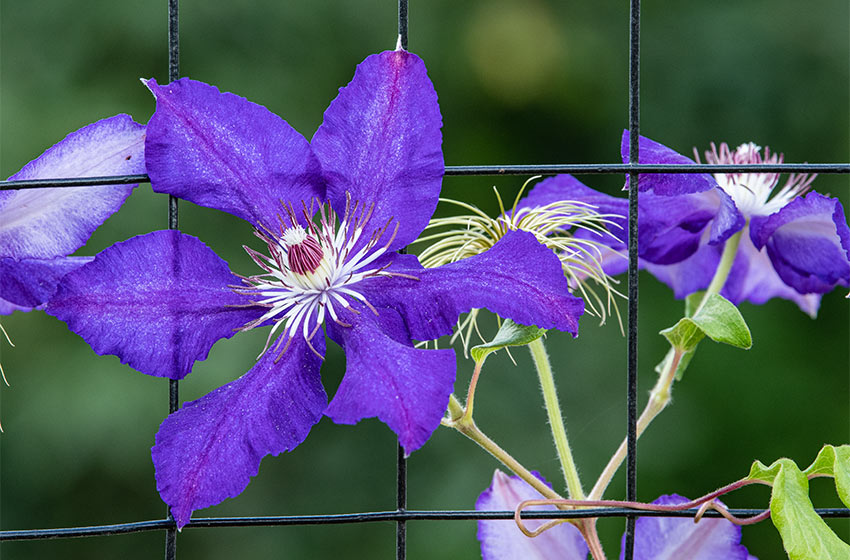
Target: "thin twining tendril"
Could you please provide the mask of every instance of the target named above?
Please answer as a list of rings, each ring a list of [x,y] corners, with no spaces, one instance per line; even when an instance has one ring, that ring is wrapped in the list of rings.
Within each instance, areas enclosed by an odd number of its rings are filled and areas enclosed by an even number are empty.
[[[648,503],[627,501],[605,500],[538,499],[526,500],[520,503],[515,510],[514,519],[519,529],[528,537],[535,537],[555,526],[573,520],[567,519],[554,519],[543,524],[534,530],[528,529],[523,523],[521,516],[523,510],[529,507],[542,505],[565,506],[571,509],[578,507],[614,507],[629,508],[642,511],[665,512],[675,512],[699,507],[694,519],[695,523],[700,521],[709,508],[719,512],[724,518],[737,525],[751,525],[762,521],[770,517],[770,509],[756,515],[747,517],[738,517],[734,515],[722,504],[716,501],[717,497],[750,484],[766,484],[762,481],[742,479],[694,500],[680,504],[672,505],[664,505]]]

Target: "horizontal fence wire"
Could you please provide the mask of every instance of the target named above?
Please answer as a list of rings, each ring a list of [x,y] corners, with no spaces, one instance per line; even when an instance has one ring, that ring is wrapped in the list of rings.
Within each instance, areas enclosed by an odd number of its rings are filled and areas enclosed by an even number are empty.
[[[378,522],[477,520],[514,520],[515,511],[443,510],[392,511],[313,515],[226,517],[192,519],[183,529],[276,526],[358,524]],[[0,532],[0,541],[43,540],[107,536],[173,529],[175,525],[172,520],[164,519],[95,526],[49,529],[15,530]],[[628,516],[694,518],[698,513],[697,508],[678,511],[651,511],[628,508],[588,508],[579,510],[563,511],[526,511],[521,514],[521,519],[564,519],[624,517]],[[850,508],[819,508],[815,510],[820,517],[833,519],[850,518]],[[765,510],[748,508],[729,508],[728,512],[737,517],[747,518],[762,514]],[[708,509],[702,516],[708,518],[720,518],[722,513]]]
[[[675,164],[552,164],[530,165],[487,165],[445,166],[445,176],[497,176],[520,175],[549,175],[565,173],[580,175],[637,173],[642,174],[686,174],[709,173],[799,173],[822,174],[850,174],[850,163],[785,163],[781,164],[745,164],[737,165],[695,164],[691,165]],[[36,188],[55,188],[118,185],[151,182],[147,174],[135,174],[95,177],[55,178],[0,181],[0,190],[12,190]]]

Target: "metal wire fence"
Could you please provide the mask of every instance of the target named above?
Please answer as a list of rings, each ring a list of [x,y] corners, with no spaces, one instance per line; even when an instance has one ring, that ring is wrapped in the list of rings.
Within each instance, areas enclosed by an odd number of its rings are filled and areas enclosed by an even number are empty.
[[[640,173],[698,173],[709,172],[850,174],[850,164],[766,164],[742,166],[730,165],[672,165],[638,164],[638,141],[640,130],[640,48],[641,41],[640,0],[630,0],[629,15],[629,164],[483,165],[446,166],[446,176],[534,175],[566,173],[596,175],[627,175],[635,182]],[[381,522],[393,522],[396,526],[396,559],[406,558],[406,525],[409,521],[513,519],[514,511],[409,510],[407,506],[407,462],[399,446],[397,457],[396,510],[338,514],[204,518],[193,519],[187,527],[225,528],[230,527],[349,524]],[[636,443],[638,336],[637,188],[629,190],[629,229],[630,235],[628,285],[627,364],[626,376],[628,453],[626,463],[626,500],[637,500]],[[0,541],[20,541],[102,536],[155,531],[162,531],[165,536],[165,559],[177,559],[177,529],[169,511],[163,519],[118,524],[50,529],[0,530]],[[526,511],[521,515],[525,519],[624,517],[628,520],[625,541],[625,558],[633,558],[635,519],[640,516],[693,517],[698,514],[696,509],[676,512],[653,512],[622,508],[590,508],[570,511]],[[0,181],[0,190],[126,184],[150,181],[145,174],[92,178],[64,178],[12,181]],[[179,78],[179,49],[178,0],[167,0],[168,18],[168,77],[171,82]],[[398,0],[398,30],[403,48],[408,47],[408,1]],[[178,201],[171,195],[167,208],[167,228],[178,229]],[[168,403],[170,413],[179,408],[178,381],[170,380],[168,384]],[[816,512],[824,518],[849,518],[850,512],[847,508],[818,508]],[[764,510],[755,508],[733,508],[728,512],[740,517],[755,516]],[[720,517],[719,511],[707,511],[705,517]]]

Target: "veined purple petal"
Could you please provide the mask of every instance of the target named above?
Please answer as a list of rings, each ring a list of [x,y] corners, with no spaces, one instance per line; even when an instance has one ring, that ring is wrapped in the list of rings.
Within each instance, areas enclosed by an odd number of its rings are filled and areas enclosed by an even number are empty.
[[[650,192],[639,197],[639,254],[642,259],[655,264],[672,264],[688,258],[704,243],[715,245],[724,242],[736,232],[742,229],[746,223],[744,218],[737,209],[731,197],[717,187],[709,191],[675,196],[659,196]],[[703,233],[708,230],[707,236]]]
[[[389,270],[414,276],[418,279],[377,277],[356,285],[374,306],[394,308],[402,316],[413,338],[421,340],[431,340],[451,333],[459,315],[474,308],[485,308],[501,316],[522,324],[577,334],[579,316],[584,312],[584,302],[570,293],[559,261],[553,252],[538,242],[532,233],[512,230],[488,251],[458,262],[431,269],[422,269],[413,256],[398,260]]]
[[[556,560],[586,560],[588,553],[588,547],[578,529],[570,523],[564,523],[552,528],[533,538],[525,536],[519,529],[514,520],[479,520],[477,539],[481,542],[482,560],[508,560],[523,559]],[[523,500],[542,499],[544,497],[527,483],[516,476],[509,476],[496,469],[490,487],[479,496],[475,507],[476,511],[497,511],[514,510]],[[545,520],[524,520],[525,525],[532,530],[543,524]],[[524,511],[555,510],[555,506],[532,506]]]
[[[783,282],[774,269],[766,252],[757,250],[745,231],[739,243],[737,255],[721,294],[736,305],[744,301],[760,304],[777,297],[795,302],[801,310],[813,317],[816,316],[821,298],[820,294],[801,294]],[[676,298],[681,299],[692,293],[707,289],[718,267],[723,245],[703,245],[700,249],[688,258],[672,265],[658,265],[642,260],[640,265],[672,289]]]
[[[243,376],[195,401],[190,402],[164,420],[157,434],[152,456],[156,471],[157,488],[164,501],[169,505],[179,528],[187,524],[193,511],[219,503],[227,498],[239,495],[257,473],[261,458],[292,450],[305,439],[313,425],[318,422],[327,403],[327,397],[320,381],[320,360],[300,337],[295,337],[281,359],[275,363],[276,352],[268,352]],[[324,355],[324,338],[322,334],[312,340],[313,348]]]
[[[368,231],[382,227],[391,219],[398,222],[399,230],[389,249],[395,250],[412,242],[427,224],[436,207],[444,171],[440,130],[442,123],[436,93],[420,58],[403,50],[385,52],[367,57],[357,68],[354,77],[325,111],[323,122],[312,139],[313,148],[320,161],[328,187],[328,195],[337,213],[343,215],[346,203],[346,192],[367,207],[375,204]],[[393,224],[386,236],[392,234]]]
[[[422,446],[439,425],[445,411],[455,378],[456,360],[453,350],[427,350],[414,348],[402,320],[394,310],[382,309],[378,318],[366,306],[355,304],[356,312],[344,311],[340,320],[352,326],[343,326],[328,321],[328,332],[332,339],[343,347],[346,357],[346,373],[325,414],[338,424],[354,424],[365,418],[376,417],[390,427],[396,434],[407,455]]]
[[[751,221],[751,238],[757,248],[765,247],[775,269],[783,281],[801,293],[824,293],[833,289],[837,284],[850,285],[850,233],[842,206],[837,199],[827,197],[811,191],[805,198],[798,197],[777,212],[768,217],[754,217]]]
[[[821,298],[821,293],[813,293],[803,294],[787,284],[783,280],[777,272],[773,259],[769,258],[769,252],[757,249],[753,244],[750,236],[745,233],[740,240],[737,256],[721,295],[736,304],[742,301],[748,301],[755,304],[762,304],[773,298],[780,298],[790,300],[797,304],[799,308],[813,318],[816,317]]]
[[[653,173],[639,175],[639,192],[651,191],[658,195],[666,196],[700,192],[717,187],[717,183],[710,174],[662,174]],[[639,164],[696,164],[693,160],[678,153],[671,149],[640,135],[639,140]],[[629,130],[624,130],[621,143],[621,155],[624,163],[629,163]],[[626,188],[628,188],[629,180],[627,175],[626,182]]]
[[[748,555],[747,548],[740,544],[741,534],[741,527],[721,518],[703,518],[697,523],[688,518],[639,517],[636,523],[635,532],[634,560],[678,560],[687,558],[689,560],[747,560],[754,557]],[[672,505],[686,503],[687,499],[677,495],[665,495],[654,501],[653,504]],[[624,559],[624,545],[621,549],[620,559]]]
[[[161,87],[152,79],[145,82],[157,99],[157,108],[149,123],[145,151],[148,171],[154,191],[168,193],[201,205],[231,213],[254,224],[275,230],[279,215],[285,214],[282,205],[292,205],[297,213],[301,209],[303,200],[308,206],[314,198],[323,200],[325,193],[320,166],[308,142],[286,122],[263,107],[231,93],[222,93],[212,86],[185,78]]]
[[[16,258],[51,258],[71,254],[86,242],[94,230],[119,208],[136,185],[122,185],[87,187],[30,189],[0,191],[0,256]],[[128,115],[120,114],[91,124],[70,134],[8,179],[13,180],[90,177],[145,173],[144,151],[145,127],[134,122]]]
[[[545,179],[536,185],[519,203],[518,209],[540,207],[562,201],[577,201],[592,205],[599,214],[613,215],[608,218],[620,227],[609,227],[609,231],[624,243],[628,232],[627,222],[628,210],[628,200],[624,198],[611,196],[595,190],[585,185],[569,174],[562,174]]]
[[[190,371],[195,361],[205,359],[211,347],[218,339],[232,337],[235,329],[261,316],[265,308],[251,306],[246,296],[238,295],[227,286],[242,284],[229,270],[226,263],[204,244],[196,238],[171,230],[153,232],[113,245],[96,256],[94,260],[65,276],[47,307],[47,312],[66,322],[71,330],[83,337],[98,354],[115,354],[123,362],[149,375],[180,379]]]
[[[60,280],[69,272],[91,261],[93,257],[58,257],[54,259],[27,259],[17,260],[9,258],[0,258],[0,298],[23,308],[33,308],[45,303],[53,295]]]

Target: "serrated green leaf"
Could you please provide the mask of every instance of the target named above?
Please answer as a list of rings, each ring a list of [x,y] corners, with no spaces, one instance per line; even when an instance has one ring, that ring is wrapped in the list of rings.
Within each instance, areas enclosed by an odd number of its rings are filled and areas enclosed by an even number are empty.
[[[752,346],[751,334],[741,314],[733,304],[718,294],[711,294],[696,311],[692,310],[696,304],[696,298],[689,299],[686,303],[686,314],[694,313],[682,319],[674,326],[660,332],[670,343],[673,347],[687,352],[694,350],[703,336],[707,336],[716,342],[724,343],[740,348],[747,349]]]
[[[526,345],[536,340],[545,334],[546,330],[533,326],[527,326],[518,324],[508,319],[502,321],[501,327],[492,341],[484,344],[478,345],[470,349],[470,354],[476,363],[482,363],[490,353],[509,346],[521,346]]]
[[[850,557],[850,545],[841,541],[816,512],[808,496],[808,479],[791,459],[781,459],[773,465],[779,465],[778,471],[773,479],[773,489],[770,502],[771,518],[782,538],[784,547],[791,560],[845,560]]]

